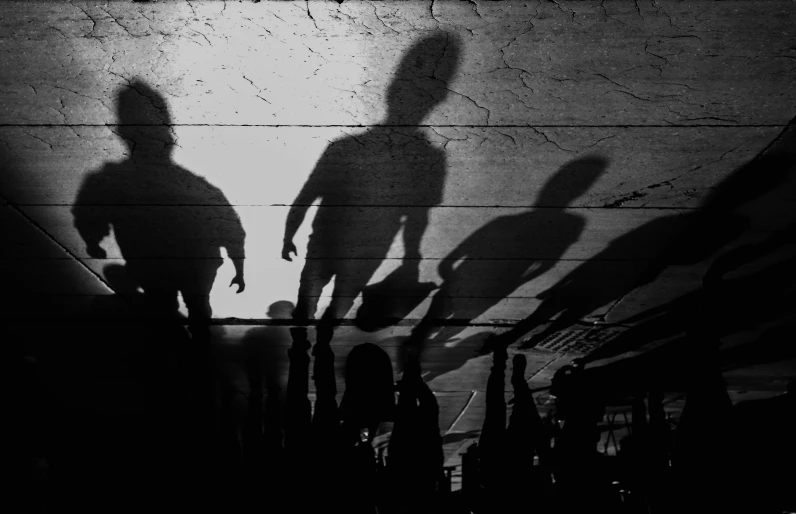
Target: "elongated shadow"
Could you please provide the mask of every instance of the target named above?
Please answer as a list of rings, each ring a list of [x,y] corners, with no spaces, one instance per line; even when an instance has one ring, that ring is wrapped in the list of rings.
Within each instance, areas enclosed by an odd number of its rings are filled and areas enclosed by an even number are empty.
[[[780,186],[786,179],[795,162],[793,154],[783,148],[796,132],[790,127],[778,146],[753,160],[733,173],[715,188],[696,212],[662,217],[629,232],[613,241],[603,250],[560,280],[556,285],[539,295],[543,301],[531,315],[500,338],[507,342],[512,342],[544,325],[548,325],[523,343],[524,348],[532,347],[552,334],[576,323],[599,308],[620,300],[630,292],[655,280],[669,267],[694,265],[706,261],[735,241],[750,227],[750,217],[740,209]],[[636,258],[641,254],[654,255],[653,259]]]
[[[142,288],[150,314],[160,318],[174,317],[178,311],[178,293],[182,294],[191,319],[201,322],[211,318],[209,295],[218,269],[222,263],[221,248],[225,249],[235,265],[237,274],[233,282],[243,288],[244,232],[239,217],[222,192],[203,178],[176,164],[171,155],[175,144],[169,112],[164,97],[137,78],[117,93],[117,113],[119,124],[114,131],[128,146],[128,157],[120,162],[110,162],[84,179],[72,209],[75,226],[86,244],[86,251],[90,257],[104,259],[106,254],[100,243],[112,229],[122,256],[126,261],[125,270],[131,282]]]
[[[428,224],[429,209],[441,203],[447,165],[444,151],[432,145],[419,125],[428,114],[448,96],[448,82],[454,77],[460,53],[459,42],[453,35],[442,32],[416,42],[403,58],[387,91],[387,118],[383,123],[363,133],[352,135],[333,142],[324,152],[295,200],[287,216],[282,256],[289,261],[297,250],[292,240],[312,203],[320,198],[320,206],[314,220],[301,276],[295,318],[299,322],[315,319],[319,293],[334,278],[331,303],[322,316],[323,330],[319,330],[319,342],[331,340],[333,326],[349,312],[355,300],[381,265],[398,233],[402,232],[405,251],[402,264],[394,278],[371,290],[358,324],[368,330],[381,328],[402,318],[430,292],[430,285],[418,283],[421,240]]]
[[[568,211],[567,207],[587,191],[606,169],[608,161],[602,157],[592,156],[572,161],[556,172],[539,193],[535,208],[514,215],[502,216],[484,225],[456,247],[440,264],[438,270],[443,282],[422,321],[413,331],[408,347],[434,346],[449,340],[467,327],[465,322],[475,319],[500,302],[521,286],[541,276],[551,269],[572,244],[578,240],[586,225],[585,217]],[[436,325],[444,326],[434,334]],[[445,322],[455,320],[455,324]]]

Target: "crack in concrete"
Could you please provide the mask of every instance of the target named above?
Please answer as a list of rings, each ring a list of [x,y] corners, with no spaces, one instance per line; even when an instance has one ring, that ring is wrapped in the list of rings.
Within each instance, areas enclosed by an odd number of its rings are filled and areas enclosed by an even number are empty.
[[[65,39],[71,39],[66,36],[61,29],[55,26],[49,26],[47,27],[56,31]]]
[[[309,0],[305,0],[305,4],[307,16],[311,19],[316,29],[316,30],[320,30],[315,19],[312,14],[310,10],[310,2]]]
[[[253,81],[244,75],[241,75],[243,79],[250,83],[254,88],[258,90],[258,92],[255,96],[270,105],[272,105],[272,103],[262,96],[262,93],[263,89],[258,87]]]
[[[652,5],[656,8],[656,13],[663,13],[663,15],[667,17],[669,22],[670,27],[677,28],[679,28],[674,25],[671,15],[670,15],[660,6],[656,3],[656,0],[651,0]]]
[[[601,73],[592,71],[592,74],[596,75],[617,86],[625,89],[629,89],[628,87],[613,80]],[[592,65],[596,68],[597,68],[592,59]]]
[[[512,139],[511,140],[516,147],[517,145],[517,140],[511,135],[506,133],[499,130],[496,130],[496,132],[510,139]]]
[[[47,146],[50,151],[53,151],[53,145],[49,142],[34,134],[28,131],[23,130],[23,134],[24,133],[28,136],[41,142]]]
[[[476,14],[479,18],[483,19],[483,16],[480,14],[476,0],[468,0],[471,6],[472,4],[473,8],[473,9]]]
[[[634,0],[634,5],[637,12],[644,22],[646,21],[641,10],[639,5],[638,0]]]
[[[191,0],[186,0],[186,3],[189,7],[194,17],[194,20],[198,20],[196,13],[195,9]]]
[[[438,26],[442,24],[441,23],[436,17],[434,13],[434,10],[435,0],[430,0],[429,10],[431,18],[436,22]]]
[[[649,195],[651,190],[665,186],[674,189],[674,182],[691,173],[710,165],[720,162],[729,154],[736,151],[748,143],[749,140],[743,142],[739,145],[728,150],[721,154],[718,158],[691,168],[669,179],[643,187],[621,197],[613,202],[604,204],[602,208],[617,208],[630,201],[637,200],[645,197]],[[674,170],[667,170],[667,173]]]
[[[624,94],[632,97],[639,100],[647,102],[654,102],[656,101],[648,98],[644,98],[627,91],[623,91],[614,89],[613,92]]]
[[[626,26],[631,26],[620,19],[615,17],[608,14],[607,10],[604,5],[605,1],[606,0],[601,0],[600,3],[600,7],[602,8],[603,14],[605,17],[605,22],[610,19],[618,22]]]
[[[601,142],[615,137],[620,133],[616,133],[609,136],[604,137],[599,139],[594,143],[590,145],[586,146],[586,148],[591,148],[597,145]]]
[[[485,111],[486,115],[485,125],[489,126],[490,116],[491,118],[491,112],[488,108],[484,107],[479,104],[473,99],[468,96],[447,87],[446,83],[445,87],[447,90],[468,100],[475,106],[483,111]]]
[[[99,6],[96,7],[105,14],[109,18],[118,26],[124,30],[130,37],[143,37],[141,36],[137,36],[130,33],[127,27],[119,22],[117,18],[114,16],[108,11]]]
[[[372,3],[370,4],[373,9],[373,13],[376,19],[385,27],[389,29],[393,32],[397,34],[401,33],[385,23],[379,15],[378,10],[375,4],[376,3]]]
[[[575,17],[576,13],[573,9],[568,13],[569,12],[565,11],[558,1],[554,0],[548,0],[548,2],[555,4],[561,12],[572,15],[570,21],[574,23],[575,21]]]
[[[96,30],[97,22],[92,15],[80,6],[72,2],[72,5],[81,11],[92,23],[92,27],[90,31],[82,37],[97,38],[98,36],[93,35],[95,28]]]
[[[549,138],[545,132],[535,127],[528,127],[532,130],[543,137],[547,143],[550,143],[557,147],[560,150],[569,153],[576,153],[575,151],[566,149],[561,146],[555,141]]]

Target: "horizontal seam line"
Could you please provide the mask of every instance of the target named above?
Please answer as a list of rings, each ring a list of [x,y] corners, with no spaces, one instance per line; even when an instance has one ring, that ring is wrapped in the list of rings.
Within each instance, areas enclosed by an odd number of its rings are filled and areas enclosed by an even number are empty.
[[[118,127],[122,126],[133,127],[157,127],[161,126],[178,127],[253,127],[276,128],[372,128],[376,127],[415,128],[698,128],[707,127],[730,128],[770,128],[785,127],[788,123],[778,124],[642,124],[617,124],[599,125],[579,124],[539,124],[535,125],[527,124],[482,125],[478,124],[466,125],[435,124],[413,125],[349,124],[330,124],[326,125],[304,124],[226,124],[196,123],[159,124],[74,124],[22,123],[18,124],[8,123],[0,123],[0,127]]]
[[[492,205],[429,205],[407,204],[403,205],[365,204],[352,205],[338,204],[329,205],[301,204],[169,204],[134,204],[130,203],[118,204],[88,204],[84,203],[78,204],[50,203],[15,203],[21,207],[142,207],[198,207],[217,208],[240,207],[307,207],[330,208],[375,208],[392,209],[396,208],[461,209],[543,209],[590,210],[601,209],[614,210],[618,209],[637,210],[677,210],[682,211],[697,210],[699,207],[687,207],[663,206],[659,207],[623,206],[612,207],[608,206],[532,206]]]
[[[47,257],[21,256],[19,257],[0,257],[0,261],[29,261],[34,260],[39,262],[80,260],[89,261],[116,261],[173,260],[187,261],[200,260],[221,260],[222,257],[111,257],[103,259],[84,257],[77,259],[68,256],[60,257]],[[503,261],[520,262],[531,261],[570,262],[639,262],[654,261],[654,257],[647,258],[605,259],[583,258],[585,259],[562,258],[525,257],[523,258],[483,258],[471,259],[479,262],[488,261]],[[430,257],[414,258],[392,257],[344,257],[326,257],[306,258],[302,260],[313,261],[329,261],[336,260],[359,261],[379,260],[388,261],[441,261],[447,259],[443,257]],[[262,254],[244,258],[250,259],[263,260]],[[277,260],[278,256],[272,259]]]

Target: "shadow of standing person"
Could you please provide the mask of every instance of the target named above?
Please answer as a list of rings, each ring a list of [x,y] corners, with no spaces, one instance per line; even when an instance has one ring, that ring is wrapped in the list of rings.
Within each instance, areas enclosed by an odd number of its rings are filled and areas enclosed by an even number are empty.
[[[151,321],[168,321],[162,331],[170,330],[179,318],[178,294],[182,295],[187,308],[192,341],[190,349],[181,349],[180,368],[187,395],[178,407],[187,409],[180,422],[183,432],[178,445],[190,476],[183,481],[207,492],[197,503],[225,502],[221,487],[204,488],[199,484],[222,483],[225,474],[226,450],[216,408],[213,364],[211,359],[209,321],[212,315],[209,297],[217,271],[223,262],[221,248],[225,248],[237,271],[231,285],[237,285],[239,294],[244,290],[244,231],[238,215],[220,189],[175,163],[171,156],[175,144],[167,103],[161,95],[140,79],[133,79],[117,92],[116,107],[118,123],[113,130],[127,144],[128,154],[123,161],[106,163],[101,169],[86,176],[78,192],[72,211],[75,227],[86,244],[86,251],[91,258],[104,259],[108,256],[99,243],[113,231],[130,282],[143,290],[143,312],[137,313]],[[175,344],[174,340],[157,337],[157,340]]]
[[[419,363],[415,361],[408,365],[397,387],[399,398],[396,409],[394,425],[389,443],[387,468],[391,490],[392,501],[398,512],[439,512],[441,499],[437,494],[440,479],[444,474],[443,468],[444,462],[443,443],[439,428],[439,406],[435,395],[423,380]]]
[[[192,325],[194,336],[207,331],[206,321],[212,316],[209,295],[218,269],[223,262],[220,248],[225,248],[236,269],[232,284],[238,286],[238,294],[244,290],[244,231],[237,213],[221,191],[206,180],[178,165],[172,159],[172,151],[176,143],[171,128],[171,120],[165,99],[143,81],[136,79],[117,93],[117,134],[128,145],[128,157],[120,162],[110,162],[84,179],[72,210],[75,226],[86,244],[89,257],[104,259],[107,255],[99,245],[112,229],[130,278],[143,289],[149,316],[170,319],[178,314],[178,293],[182,294]]]
[[[289,261],[297,251],[293,239],[312,203],[319,198],[321,203],[313,222],[306,262],[302,271],[294,319],[301,324],[314,319],[320,292],[334,278],[333,297],[317,328],[317,342],[323,344],[331,341],[334,327],[348,312],[386,256],[397,234],[402,230],[404,247],[403,263],[399,271],[402,284],[419,282],[420,242],[428,224],[429,210],[441,202],[446,171],[445,152],[433,146],[418,125],[448,94],[448,84],[455,72],[459,55],[459,41],[453,36],[444,32],[419,40],[405,55],[387,91],[387,120],[364,133],[343,138],[332,143],[325,151],[293,203],[286,220],[282,257]]]
[[[765,207],[756,204],[750,212],[749,207],[767,194],[793,186],[787,181],[796,161],[792,150],[787,149],[796,139],[796,121],[792,121],[774,146],[734,172],[715,187],[695,212],[663,216],[628,232],[610,242],[607,247],[571,272],[552,287],[538,295],[542,302],[531,315],[517,324],[500,338],[514,341],[533,331],[539,326],[548,324],[543,330],[534,334],[523,344],[523,349],[534,346],[553,334],[571,326],[601,307],[620,300],[632,291],[653,282],[670,266],[691,266],[708,262],[719,251],[738,241],[758,221],[780,217],[781,199],[765,202]]]
[[[572,161],[556,172],[539,192],[535,208],[519,214],[502,216],[484,225],[460,244],[440,263],[438,271],[444,282],[435,295],[427,313],[402,348],[404,352],[420,352],[421,347],[431,334],[435,324],[452,319],[469,321],[477,318],[521,286],[539,277],[554,267],[558,260],[579,238],[586,225],[585,217],[567,211],[568,206],[587,191],[606,169],[608,161],[602,157],[590,156]],[[466,328],[463,323],[443,327],[429,343],[442,344]]]
[[[274,499],[284,490],[286,462],[283,449],[282,412],[283,407],[282,376],[286,369],[284,361],[285,351],[291,340],[287,326],[269,325],[248,330],[241,343],[244,353],[244,359],[248,388],[248,408],[241,434],[241,446],[243,458],[246,508],[253,511],[262,510],[265,506],[269,511],[278,512],[279,498]],[[270,305],[267,314],[269,318],[276,321],[289,319],[294,306],[291,302],[277,301]],[[268,489],[268,494],[263,494],[264,483]]]

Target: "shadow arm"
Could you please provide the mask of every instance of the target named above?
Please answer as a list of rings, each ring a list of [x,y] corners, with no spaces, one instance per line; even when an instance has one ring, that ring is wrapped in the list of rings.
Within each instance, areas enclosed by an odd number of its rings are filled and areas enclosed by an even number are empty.
[[[287,215],[283,240],[282,258],[290,260],[289,253],[297,253],[293,240],[302,223],[311,204],[317,199],[323,196],[318,185],[319,179],[318,177],[326,167],[325,162],[328,160],[325,155],[316,166],[308,179],[294,200]]]
[[[429,214],[427,209],[423,209],[416,213],[409,214],[406,218],[404,225],[403,236],[404,247],[405,249],[404,261],[411,260],[421,260],[420,247],[423,235],[428,225],[429,219]]]
[[[111,222],[108,209],[101,204],[105,203],[101,197],[100,193],[103,189],[100,184],[101,180],[99,174],[92,174],[87,177],[83,183],[72,208],[73,222],[75,227],[83,240],[86,244],[89,255],[94,256],[104,253],[99,246],[100,242],[110,234]]]
[[[228,256],[233,263],[236,274],[233,282],[241,286],[239,293],[245,287],[244,283],[245,245],[246,234],[240,218],[234,209],[224,197],[224,217],[222,218],[230,222],[223,228],[221,244],[226,250]]]

